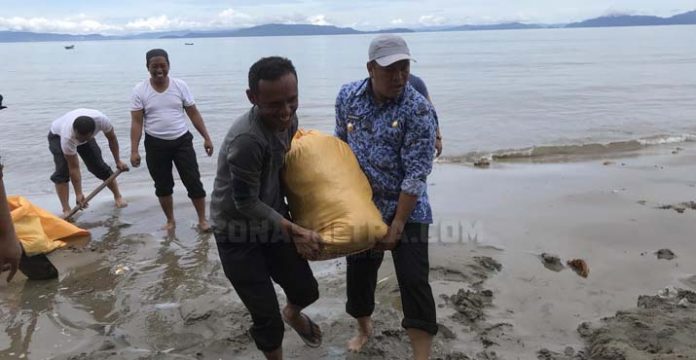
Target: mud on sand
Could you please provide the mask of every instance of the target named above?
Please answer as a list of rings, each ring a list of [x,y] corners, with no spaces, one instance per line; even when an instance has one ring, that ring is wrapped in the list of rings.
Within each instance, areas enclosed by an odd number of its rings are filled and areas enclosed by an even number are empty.
[[[680,359],[696,359],[696,292],[680,289],[665,289],[655,296],[644,295],[639,297],[636,308],[625,311],[618,311],[615,316],[602,319],[597,326],[585,322],[579,326],[578,331],[588,343],[587,355],[589,359],[606,360],[657,360]]]

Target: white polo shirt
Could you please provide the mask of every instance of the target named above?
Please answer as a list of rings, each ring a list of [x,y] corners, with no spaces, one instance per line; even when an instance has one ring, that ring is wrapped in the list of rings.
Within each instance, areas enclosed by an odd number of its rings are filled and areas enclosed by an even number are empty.
[[[177,139],[188,131],[187,118],[183,107],[195,105],[194,99],[186,83],[182,80],[173,77],[169,77],[169,87],[163,92],[158,92],[150,85],[150,79],[145,80],[134,87],[132,95],[131,107],[131,111],[135,111],[144,110],[144,129],[146,134],[160,139],[169,140]]]
[[[66,155],[75,155],[77,146],[81,145],[94,138],[100,131],[107,133],[113,130],[112,124],[108,117],[98,110],[81,108],[69,112],[62,116],[52,122],[50,130],[51,133],[60,136],[62,152]],[[87,141],[79,142],[78,141],[73,130],[73,124],[76,118],[81,116],[87,116],[93,118],[95,122],[95,128],[94,132]]]

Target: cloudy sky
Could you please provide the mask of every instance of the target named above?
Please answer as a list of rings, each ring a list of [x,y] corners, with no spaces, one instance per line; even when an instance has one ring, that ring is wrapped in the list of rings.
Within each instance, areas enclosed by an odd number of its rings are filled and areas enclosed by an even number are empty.
[[[307,23],[325,25],[348,26],[363,30],[394,27],[412,27],[471,24],[485,24],[514,21],[540,23],[565,23],[615,13],[645,14],[667,16],[696,9],[696,0],[445,0],[0,0],[0,30],[51,32],[78,34],[91,33],[114,34],[175,30],[204,30],[237,28],[269,23]]]

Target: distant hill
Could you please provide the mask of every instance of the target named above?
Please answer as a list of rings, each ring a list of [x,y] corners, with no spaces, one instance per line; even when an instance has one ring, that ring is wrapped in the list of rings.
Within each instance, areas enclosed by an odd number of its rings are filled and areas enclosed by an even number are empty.
[[[18,32],[10,31],[0,31],[0,42],[28,42],[51,41],[75,41],[98,40],[107,40],[112,38],[98,34],[80,35],[58,34],[48,33]]]
[[[267,24],[243,29],[212,32],[193,32],[180,36],[168,36],[165,38],[179,38],[238,37],[273,36],[290,36],[323,35],[362,34],[363,32],[350,28],[343,28],[332,26],[326,26],[303,24]]]
[[[417,30],[410,29],[406,28],[389,28],[391,29],[386,29],[373,31],[365,32],[368,33],[378,34],[391,33],[410,33],[417,32]]]
[[[676,15],[669,18],[668,17],[668,21],[672,24],[679,25],[692,24],[696,24],[696,10],[695,10],[693,11],[692,11]]]
[[[281,36],[342,35],[380,33],[401,33],[414,32],[413,30],[404,28],[397,28],[372,31],[359,31],[349,27],[344,28],[332,26],[315,25],[305,24],[267,24],[249,28],[221,31],[191,32],[180,35],[171,35],[161,37],[163,38],[198,38],[221,37],[236,37]]]
[[[536,29],[545,28],[546,26],[535,24],[509,23],[502,23],[504,24],[480,25],[466,25],[454,27],[446,29],[439,31],[474,31],[497,30],[504,30],[527,29]]]
[[[143,33],[131,35],[117,36],[115,38],[124,39],[159,39],[171,37],[176,37],[181,36],[187,34],[191,32],[191,30],[184,30],[182,31],[177,31],[155,32]]]
[[[696,11],[691,11],[666,18],[651,16],[619,15],[613,15],[600,17],[566,25],[565,27],[573,28],[586,27],[609,27],[632,26],[645,26],[668,25],[687,25],[696,24]]]

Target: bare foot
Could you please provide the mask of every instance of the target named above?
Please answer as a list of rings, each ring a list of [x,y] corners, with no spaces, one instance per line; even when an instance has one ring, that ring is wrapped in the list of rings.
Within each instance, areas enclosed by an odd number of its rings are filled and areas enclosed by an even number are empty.
[[[175,229],[176,227],[176,223],[173,221],[168,221],[162,228],[162,230],[171,231]]]
[[[347,342],[348,351],[353,352],[360,352],[365,344],[367,343],[369,339],[369,335],[366,335],[359,333]]]
[[[119,197],[114,199],[116,208],[124,208],[128,206],[128,203],[121,197]]]
[[[373,329],[372,327],[371,320],[365,324],[360,324],[360,326],[358,334],[348,341],[347,346],[349,352],[360,352],[364,346],[369,340],[372,334]]]
[[[197,230],[201,233],[207,233],[211,231],[212,231],[212,229],[208,222],[206,220],[202,220],[204,221],[199,222],[197,226]]]
[[[70,215],[71,211],[71,209],[67,209],[67,210],[64,209],[62,213],[62,218],[65,219]]]

